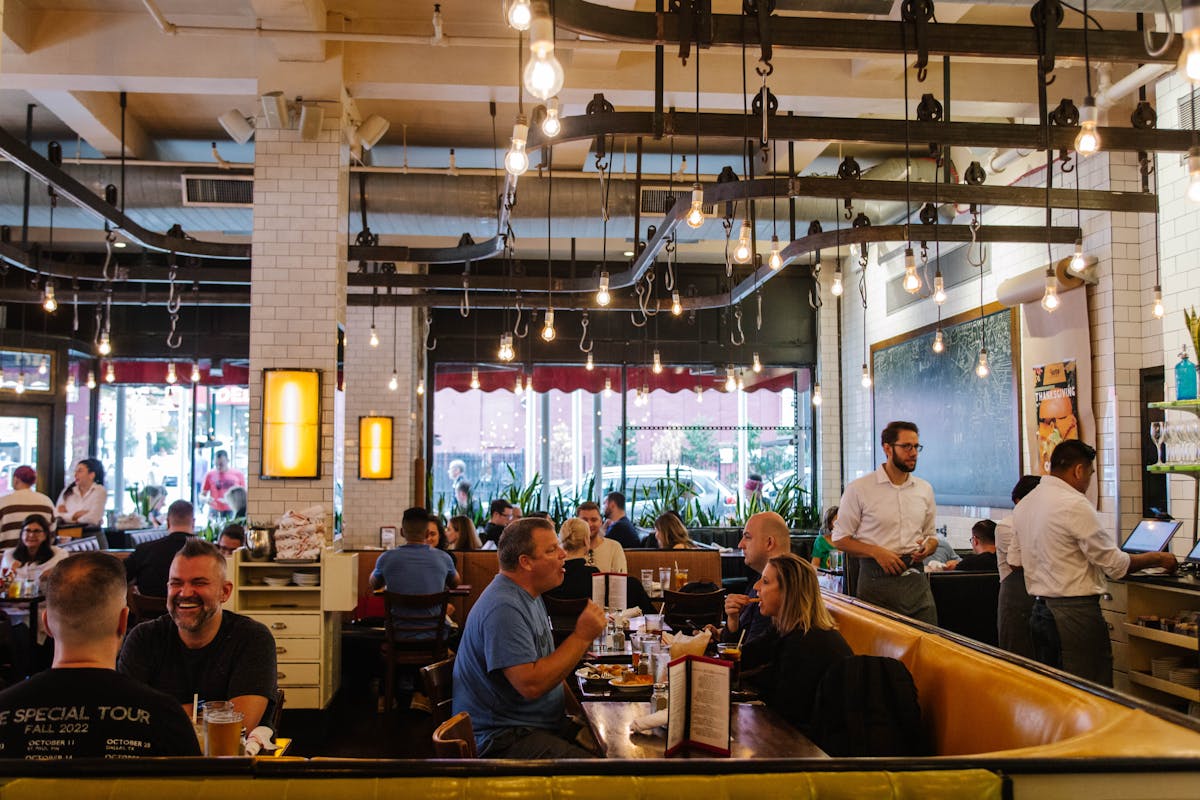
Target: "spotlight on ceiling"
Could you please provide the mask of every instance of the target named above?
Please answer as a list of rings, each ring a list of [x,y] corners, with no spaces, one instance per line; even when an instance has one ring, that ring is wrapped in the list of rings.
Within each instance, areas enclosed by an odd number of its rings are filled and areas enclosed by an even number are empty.
[[[379,115],[371,115],[354,130],[354,136],[365,150],[370,150],[378,143],[390,128],[390,122]]]
[[[253,118],[244,116],[238,109],[230,109],[217,117],[218,121],[229,137],[239,144],[246,144],[254,135],[255,131]]]
[[[261,100],[266,127],[274,129],[283,129],[291,127],[288,103],[282,91],[272,91],[262,95]]]

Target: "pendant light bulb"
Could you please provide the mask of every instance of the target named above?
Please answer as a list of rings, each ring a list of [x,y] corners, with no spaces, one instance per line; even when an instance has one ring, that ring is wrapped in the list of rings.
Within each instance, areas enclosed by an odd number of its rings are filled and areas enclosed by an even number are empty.
[[[1189,178],[1189,182],[1186,194],[1188,200],[1194,203],[1200,203],[1200,147],[1193,147],[1189,149],[1187,159]]]
[[[862,367],[861,386],[865,389],[871,387],[872,383],[870,372],[866,363],[863,363]]]
[[[935,275],[934,282],[934,289],[933,298],[935,303],[940,306],[945,302],[947,296],[945,290],[944,279],[939,269]]]
[[[733,258],[737,263],[744,264],[749,262],[753,254],[751,241],[752,227],[748,218],[742,222],[739,234],[738,242],[733,254]]]
[[[822,405],[823,401],[820,384],[816,383],[813,388],[811,399],[811,402],[814,407],[819,407]]]
[[[528,125],[527,120],[523,115],[519,115],[514,124],[510,147],[505,156],[504,163],[506,171],[513,176],[520,176],[528,170],[529,164],[529,158],[525,148],[528,138]]]
[[[110,355],[112,351],[110,335],[106,329],[100,333],[97,349],[98,353],[102,356],[106,356]]]
[[[609,290],[610,278],[608,272],[600,272],[599,285],[596,297],[596,301],[598,305],[605,307],[609,305],[611,301],[611,295]]]
[[[388,383],[388,389],[392,391],[397,391],[399,384],[397,371],[393,371]],[[418,385],[418,394],[421,394],[421,387]]]
[[[107,365],[104,378],[106,383],[111,384],[115,382],[115,370],[113,362],[109,361]]]
[[[663,373],[663,367],[659,350],[655,349],[653,352],[652,363],[652,372],[657,375]]]
[[[603,392],[605,397],[613,397],[612,382],[611,377],[605,377],[604,386]]]
[[[548,308],[545,317],[544,326],[541,332],[541,336],[545,342],[552,342],[556,337],[556,332],[554,322],[554,312],[553,308]]]
[[[25,380],[25,376],[23,372],[20,372],[14,390],[16,394],[20,395],[24,393],[26,389]]]
[[[831,287],[831,294],[836,297],[842,297],[844,290],[841,270],[835,270],[833,280]]]
[[[166,377],[165,379],[168,384],[172,385],[176,384],[178,379],[175,364],[174,362],[169,362],[167,368]]]
[[[1082,156],[1089,156],[1099,151],[1101,147],[1101,140],[1097,129],[1098,119],[1098,112],[1094,97],[1090,95],[1085,98],[1083,105],[1080,109],[1080,130],[1074,142],[1074,149]]]
[[[700,183],[693,183],[691,204],[685,220],[689,227],[696,229],[700,228],[704,223],[705,219],[703,197],[703,189]]]
[[[762,372],[763,367],[761,362],[760,357],[758,352],[754,352],[752,358],[752,368],[753,372],[757,374]]]
[[[585,363],[585,369],[590,372],[590,371],[594,371],[594,361],[592,353],[588,352]]]
[[[1045,292],[1041,301],[1041,305],[1047,312],[1051,313],[1059,307],[1060,301],[1057,292],[1057,279],[1052,268],[1047,270]]]
[[[515,379],[514,387],[514,391],[517,395],[524,393],[524,386],[523,373],[518,372]]]
[[[47,313],[52,313],[57,310],[58,304],[55,295],[55,289],[54,284],[51,280],[47,280],[44,289],[42,306]]]
[[[904,290],[910,294],[916,294],[921,288],[921,281],[917,271],[916,262],[913,249],[910,247],[905,249],[905,271],[902,284]]]
[[[97,385],[95,374],[93,370],[88,370],[85,383],[86,387],[90,390],[94,390]]]
[[[470,375],[470,381],[469,385],[471,389],[476,390],[480,388],[480,381],[478,368],[472,367]]]
[[[781,255],[778,236],[774,234],[771,239],[771,248],[768,263],[771,270],[778,271],[783,267],[783,260]]]
[[[1075,244],[1074,251],[1067,268],[1073,273],[1078,274],[1082,273],[1086,265],[1083,253],[1082,239],[1076,239]]]
[[[560,93],[564,83],[564,72],[561,64],[554,55],[554,24],[549,14],[548,6],[540,2],[534,11],[530,26],[530,50],[532,57],[523,71],[523,83],[528,92],[543,102]]]
[[[743,391],[745,386],[744,379],[742,372],[739,370],[737,373],[735,388],[740,392]]]
[[[378,347],[380,342],[376,328],[373,324],[370,330],[369,344],[373,348]]]
[[[195,384],[201,383],[201,374],[199,364],[198,362],[193,362],[190,377],[190,381]]]
[[[699,405],[703,403],[703,390],[701,386],[697,385],[694,388],[694,392],[696,397],[696,401]]]
[[[672,315],[677,317],[681,315],[683,311],[680,295],[677,289],[672,292],[672,300],[671,311]]]
[[[724,384],[724,388],[726,392],[735,392],[737,385],[733,367],[727,367],[726,372],[726,380]]]
[[[37,374],[41,376],[45,376],[48,372],[48,368],[47,363],[48,359],[42,358],[39,362],[37,370]]]
[[[990,371],[988,364],[988,355],[986,347],[981,347],[975,369],[975,374],[982,379],[988,377]]]
[[[548,138],[553,138],[559,135],[562,129],[559,106],[559,102],[557,97],[551,97],[547,103],[546,108],[546,114],[541,123],[541,130],[544,136]]]
[[[1154,297],[1152,309],[1153,315],[1158,319],[1163,319],[1165,312],[1162,296],[1161,286],[1157,285],[1154,288]]]
[[[1178,62],[1178,69],[1182,77],[1194,84],[1200,84],[1200,4],[1191,3],[1184,1],[1182,11],[1182,32],[1183,45]]]
[[[425,394],[425,387],[424,378],[419,378],[416,389],[416,393],[419,397]]]
[[[945,349],[944,335],[942,330],[939,326],[935,332],[935,336],[932,345],[932,349],[934,353],[939,354],[943,353]]]
[[[525,31],[529,29],[532,18],[532,11],[529,0],[509,0],[506,17],[507,24],[512,28],[518,31]]]

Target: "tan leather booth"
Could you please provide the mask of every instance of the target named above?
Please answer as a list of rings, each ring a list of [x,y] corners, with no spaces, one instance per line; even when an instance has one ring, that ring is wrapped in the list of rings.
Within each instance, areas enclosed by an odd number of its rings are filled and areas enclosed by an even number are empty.
[[[914,624],[845,596],[827,593],[825,599],[842,633],[855,653],[897,657],[913,674],[927,731],[938,756],[1017,758],[1104,757],[1200,758],[1200,726],[1177,724],[1141,706],[1134,700],[1076,680],[1065,674],[982,646],[976,647],[939,632],[936,628]]]

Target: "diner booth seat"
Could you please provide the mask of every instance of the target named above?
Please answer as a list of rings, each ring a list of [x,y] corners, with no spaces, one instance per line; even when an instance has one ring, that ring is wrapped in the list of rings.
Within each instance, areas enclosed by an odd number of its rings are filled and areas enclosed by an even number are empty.
[[[934,744],[934,756],[1018,758],[1165,757],[1200,758],[1200,724],[1177,724],[1140,706],[1136,701],[1039,664],[960,640],[933,627],[915,623],[852,598],[826,593],[826,601],[842,635],[856,654],[887,656],[901,660],[913,675],[928,739]]]

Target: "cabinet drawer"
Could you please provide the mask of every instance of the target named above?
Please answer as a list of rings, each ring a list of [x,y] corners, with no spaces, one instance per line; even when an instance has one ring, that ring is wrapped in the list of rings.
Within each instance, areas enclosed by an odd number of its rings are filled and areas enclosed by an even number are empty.
[[[287,637],[319,637],[321,630],[321,613],[311,614],[252,614],[253,618],[265,625],[276,638]]]
[[[315,686],[305,687],[289,687],[285,690],[285,709],[318,709],[322,707],[320,700],[320,688]]]
[[[314,638],[298,638],[278,637],[276,641],[276,648],[277,662],[288,662],[303,661],[316,662],[320,660],[320,639]]]
[[[1127,609],[1127,603],[1126,584],[1123,582],[1109,581],[1106,592],[1101,594],[1100,601],[1101,608],[1105,610],[1116,611],[1125,613]]]
[[[1112,642],[1113,668],[1115,672],[1127,673],[1129,670],[1128,662],[1129,652],[1129,644],[1118,642]]]
[[[1128,641],[1128,636],[1124,628],[1123,623],[1127,621],[1125,613],[1107,610],[1103,610],[1102,613],[1108,626],[1110,638],[1113,642],[1120,642],[1124,643]]]
[[[320,664],[315,662],[296,663],[284,662],[277,665],[277,675],[278,685],[282,687],[295,686],[309,686],[318,685],[320,681]]]

